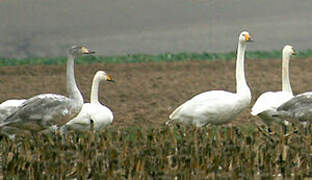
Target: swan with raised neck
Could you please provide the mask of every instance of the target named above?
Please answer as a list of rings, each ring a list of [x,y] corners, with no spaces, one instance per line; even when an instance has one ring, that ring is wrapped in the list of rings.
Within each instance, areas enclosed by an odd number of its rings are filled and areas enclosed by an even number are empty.
[[[251,96],[250,90],[248,86],[245,78],[244,65],[244,56],[246,48],[248,42],[252,41],[250,34],[246,31],[242,31],[239,36],[237,53],[236,66],[236,93],[233,93],[221,90],[216,90],[204,92],[200,94],[195,96],[181,105],[174,111],[170,114],[169,119],[170,119],[166,124],[171,121],[176,121],[194,125],[198,127],[204,126],[208,124],[213,124],[217,125],[227,123],[232,120],[236,118],[236,116],[250,104]]]
[[[275,114],[278,107],[292,98],[293,98],[293,94],[290,83],[289,76],[289,63],[290,57],[291,55],[295,55],[296,53],[293,47],[289,45],[287,45],[283,48],[282,53],[282,91],[269,91],[264,93],[259,96],[252,108],[251,114],[254,116],[259,116],[262,120],[263,122],[269,126],[270,126],[272,122],[282,122],[282,118],[276,117],[272,116]]]
[[[90,103],[84,103],[80,112],[76,117],[68,122],[62,129],[63,133],[66,133],[67,130],[70,129],[81,131],[89,130],[92,129],[92,125],[95,130],[99,130],[112,123],[113,119],[113,114],[111,110],[107,107],[101,104],[98,99],[98,95],[99,85],[101,81],[108,81],[113,82],[113,81],[109,74],[108,74],[103,71],[98,71],[95,75],[92,82],[90,99]]]
[[[66,72],[66,82],[67,90],[69,97],[61,95],[53,94],[41,94],[33,97],[27,100],[19,106],[17,110],[3,121],[0,124],[0,129],[2,129],[10,127],[33,132],[37,132],[51,127],[52,126],[59,126],[64,124],[77,115],[80,111],[82,107],[83,103],[83,99],[79,90],[76,84],[74,72],[74,59],[78,56],[85,54],[93,54],[94,52],[82,46],[73,46],[67,50],[67,56],[68,56]]]

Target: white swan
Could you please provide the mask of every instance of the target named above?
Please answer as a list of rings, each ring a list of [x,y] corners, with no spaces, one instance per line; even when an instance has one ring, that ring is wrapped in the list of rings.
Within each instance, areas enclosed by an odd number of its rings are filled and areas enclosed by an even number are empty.
[[[26,99],[9,99],[11,100],[7,100],[0,104],[0,122],[5,119],[14,112],[15,112],[22,103],[26,101]]]
[[[278,107],[279,106],[293,97],[293,93],[291,87],[289,79],[289,64],[290,56],[297,54],[292,46],[287,45],[283,48],[282,59],[282,91],[273,92],[271,91],[263,93],[257,100],[253,107],[252,106],[252,110],[251,114],[254,116],[259,116],[263,121],[265,124],[270,125],[272,121],[273,122],[281,122],[281,119],[278,117],[272,117]]]
[[[192,98],[181,105],[173,112],[170,114],[169,119],[175,121],[191,124],[195,124],[198,128],[207,124],[214,124],[216,125],[226,123],[236,118],[237,115],[250,104],[251,98],[251,93],[245,79],[244,64],[244,58],[247,42],[251,41],[251,38],[248,32],[245,31],[240,34],[239,38],[237,55],[236,66],[236,88],[237,92],[233,93],[221,90],[215,90],[202,93]]]
[[[82,107],[83,103],[83,99],[81,94],[76,84],[74,72],[74,58],[80,55],[85,54],[91,54],[95,52],[87,49],[87,48],[79,46],[74,46],[69,48],[67,52],[68,58],[67,63],[66,76],[67,92],[69,93],[69,97],[64,96],[55,94],[41,94],[33,97],[27,100],[11,115],[2,122],[0,124],[0,128],[3,133],[5,133],[7,129],[9,131],[16,129],[17,130],[24,130],[32,132],[37,132],[55,125],[58,126],[63,125],[76,116],[80,111]],[[13,132],[9,132],[9,134]]]
[[[98,71],[93,78],[90,99],[90,103],[84,103],[82,108],[79,114],[75,118],[71,120],[65,125],[64,126],[65,129],[72,129],[82,131],[87,130],[91,130],[89,129],[94,128],[94,130],[99,130],[106,126],[107,125],[112,123],[113,119],[113,114],[111,110],[107,107],[101,104],[98,99],[98,90],[100,82],[100,81],[104,80],[108,81],[112,81],[111,77],[103,71]]]

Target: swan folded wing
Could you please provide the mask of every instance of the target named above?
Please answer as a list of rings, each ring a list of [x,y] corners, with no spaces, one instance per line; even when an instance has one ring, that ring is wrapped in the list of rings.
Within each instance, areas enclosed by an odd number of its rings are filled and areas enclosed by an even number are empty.
[[[4,121],[7,117],[14,113],[18,108],[19,107],[13,106],[9,107],[7,107],[3,108],[5,107],[0,107],[0,122]]]
[[[72,113],[70,113],[71,110],[75,105],[71,103],[71,100],[65,96],[49,94],[44,94],[33,97],[26,101],[20,106],[18,110],[11,115],[0,124],[0,127],[5,126],[11,126],[32,131],[39,131],[54,125],[61,125],[67,122],[67,119],[69,119]]]
[[[292,98],[286,102],[279,106],[277,110],[279,111],[283,110],[285,111],[289,110],[293,110],[297,108],[309,105],[312,105],[312,93],[310,92],[308,93],[306,93],[300,94]]]
[[[66,126],[70,129],[82,130],[86,130],[90,128],[91,126],[91,120],[93,121],[95,130],[98,130],[109,124],[111,124],[113,119],[113,115],[110,109],[100,104],[85,103],[83,106],[81,111],[77,117],[67,123]]]
[[[90,127],[90,122],[91,120],[90,115],[87,111],[85,104],[84,104],[79,114],[74,118],[65,124],[66,128],[70,129],[81,130],[85,130]]]
[[[312,93],[310,92],[306,93],[300,94],[291,99],[277,108],[277,111],[275,115],[273,116],[276,116],[284,118],[288,120],[292,120],[294,119],[300,121],[311,121],[312,119]]]
[[[213,124],[221,124],[235,118],[240,111],[244,109],[246,105],[242,104],[242,106],[238,106],[241,102],[239,98],[236,94],[224,91],[208,91],[210,92],[205,92],[198,95],[186,102],[179,107],[178,106],[179,111],[175,113],[175,119],[185,122],[192,123],[199,127],[210,123]]]
[[[94,122],[94,128],[97,130],[99,130],[103,128],[107,125],[111,124],[113,120],[113,114],[111,110],[107,107],[103,105],[99,104],[91,104],[90,107],[92,108],[89,112],[91,118]]]
[[[0,108],[5,107],[10,107],[15,106],[13,107],[19,106],[27,100],[25,99],[9,99],[11,100],[7,100],[0,104]]]
[[[287,101],[293,97],[294,96],[290,93],[280,91],[276,92],[270,92],[272,91],[264,93],[257,99],[257,100],[253,107],[252,106],[252,110],[251,114],[255,116],[265,111],[270,110],[276,110],[279,106]]]
[[[2,122],[4,120],[18,109],[22,104],[22,103],[26,101],[25,99],[19,100],[15,100],[15,99],[13,100],[8,100],[0,104],[0,122]]]

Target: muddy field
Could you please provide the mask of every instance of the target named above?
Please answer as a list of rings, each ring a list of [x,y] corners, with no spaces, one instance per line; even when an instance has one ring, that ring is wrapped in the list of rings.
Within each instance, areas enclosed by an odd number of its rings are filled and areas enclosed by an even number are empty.
[[[218,89],[223,89],[231,91],[235,91],[235,61],[216,61],[212,62],[204,61],[186,61],[182,62],[141,63],[121,64],[100,64],[78,65],[75,66],[76,79],[82,93],[86,102],[89,102],[91,82],[96,71],[103,70],[110,74],[116,83],[104,82],[100,85],[99,97],[101,102],[111,108],[114,113],[114,126],[125,126],[129,125],[142,126],[159,125],[168,120],[168,115],[179,105],[196,94],[209,90]],[[0,95],[0,101],[17,98],[27,98],[42,93],[56,93],[66,95],[65,74],[65,65],[38,65],[36,66],[16,66],[0,67],[1,82]],[[245,69],[248,83],[252,91],[252,105],[255,100],[262,92],[270,90],[279,90],[281,87],[281,64],[280,60],[246,60]],[[290,77],[293,90],[295,94],[312,90],[312,83],[309,83],[312,76],[312,59],[297,59],[290,62]],[[231,122],[238,124],[255,121],[260,123],[259,119],[251,116],[249,108],[239,115],[237,119]]]

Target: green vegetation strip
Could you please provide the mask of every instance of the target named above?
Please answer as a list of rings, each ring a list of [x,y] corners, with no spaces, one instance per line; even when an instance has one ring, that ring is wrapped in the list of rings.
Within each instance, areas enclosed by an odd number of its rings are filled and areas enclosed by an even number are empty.
[[[82,134],[70,132],[64,139],[61,135],[50,134],[32,137],[25,136],[12,141],[4,137],[0,140],[1,163],[1,175],[7,179],[274,179],[279,176],[289,179],[302,179],[312,176],[312,131],[310,123],[307,127],[298,126],[299,132],[294,133],[294,128],[289,128],[289,134],[284,135],[278,126],[272,128],[274,133],[269,134],[265,131],[252,127],[210,127],[198,128],[189,126],[175,125],[150,128],[120,127],[108,128],[100,133],[86,132]]]
[[[78,64],[101,63],[121,63],[144,62],[150,62],[173,61],[198,60],[230,60],[235,59],[236,54],[235,52],[223,53],[189,53],[183,52],[185,53],[178,53],[176,54],[168,53],[157,55],[136,54],[132,55],[118,56],[85,56],[78,58],[77,62]],[[0,66],[24,65],[26,64],[30,65],[37,64],[47,64],[45,65],[54,64],[64,64],[66,61],[66,57],[57,57],[47,58],[30,58],[18,59],[0,58]],[[275,51],[249,51],[245,54],[247,59],[281,59],[281,53],[280,49]],[[312,57],[312,49],[297,52],[296,58],[307,58]]]

